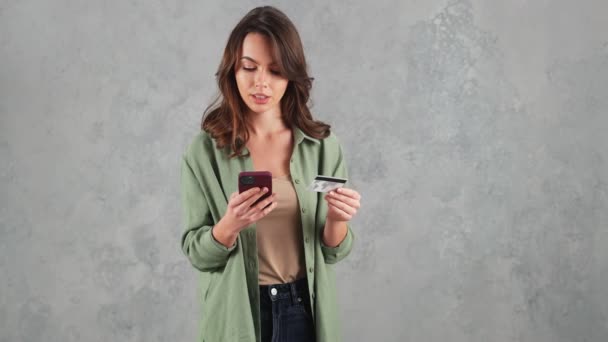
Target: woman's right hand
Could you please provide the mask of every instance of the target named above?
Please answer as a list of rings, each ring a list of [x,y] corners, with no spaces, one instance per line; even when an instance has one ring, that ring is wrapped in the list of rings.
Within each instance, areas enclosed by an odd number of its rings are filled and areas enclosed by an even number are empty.
[[[216,240],[227,247],[234,245],[239,232],[251,224],[259,220],[276,208],[277,204],[274,200],[276,199],[276,193],[272,194],[265,199],[254,205],[252,204],[268,192],[268,188],[263,188],[255,187],[241,193],[235,192],[231,194],[226,212],[222,218],[213,228],[212,233]]]

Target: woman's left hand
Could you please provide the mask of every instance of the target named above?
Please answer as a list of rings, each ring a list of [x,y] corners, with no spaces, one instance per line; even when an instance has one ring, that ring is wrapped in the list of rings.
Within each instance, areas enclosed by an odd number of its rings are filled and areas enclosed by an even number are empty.
[[[328,203],[328,208],[327,219],[336,222],[344,222],[349,221],[353,218],[360,206],[360,201],[361,197],[359,193],[352,189],[344,188],[340,188],[330,192],[324,196]]]

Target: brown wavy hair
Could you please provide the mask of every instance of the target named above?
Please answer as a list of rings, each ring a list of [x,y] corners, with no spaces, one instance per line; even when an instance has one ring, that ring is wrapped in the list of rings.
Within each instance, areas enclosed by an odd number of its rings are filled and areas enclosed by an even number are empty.
[[[330,133],[330,125],[320,121],[314,120],[308,106],[313,78],[308,75],[306,62],[300,37],[293,23],[284,13],[272,6],[261,6],[253,9],[244,16],[232,31],[228,39],[221,62],[215,75],[219,89],[219,93],[216,99],[205,109],[201,125],[201,129],[209,133],[216,141],[219,149],[229,145],[232,152],[229,157],[241,156],[242,150],[249,138],[249,132],[245,118],[248,108],[241,97],[236,84],[235,71],[241,52],[243,42],[247,34],[252,33],[264,34],[270,40],[274,57],[278,64],[280,74],[288,80],[287,88],[280,102],[282,117],[286,125],[291,128],[295,125],[310,136],[319,139],[326,138]]]

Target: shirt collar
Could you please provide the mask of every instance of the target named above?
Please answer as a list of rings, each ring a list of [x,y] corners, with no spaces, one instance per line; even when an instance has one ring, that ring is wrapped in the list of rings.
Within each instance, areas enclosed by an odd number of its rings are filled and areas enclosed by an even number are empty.
[[[305,133],[298,127],[294,125],[293,128],[294,140],[296,144],[299,144],[305,139],[309,140],[315,143],[319,144],[320,142],[319,140],[312,137],[311,137]]]

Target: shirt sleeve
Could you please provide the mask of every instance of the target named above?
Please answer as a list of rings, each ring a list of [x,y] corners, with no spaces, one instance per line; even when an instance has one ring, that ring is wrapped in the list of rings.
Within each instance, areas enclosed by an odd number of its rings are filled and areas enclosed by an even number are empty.
[[[321,248],[326,264],[334,264],[340,261],[350,254],[353,246],[355,236],[351,228],[350,221],[347,224],[347,233],[343,241],[341,241],[339,245],[332,247],[327,246],[323,241],[323,228],[321,231],[320,239],[321,243]],[[348,179],[348,171],[341,145],[337,142],[337,151],[334,155],[338,155],[333,164],[333,169],[330,174],[335,177]],[[325,203],[323,207],[325,208],[324,218],[326,217],[327,209],[327,204]],[[321,195],[321,200],[325,201],[322,196]]]
[[[236,242],[232,247],[228,248],[217,241],[212,234],[213,222],[207,201],[203,192],[200,184],[186,158],[182,156],[181,167],[181,195],[184,230],[181,239],[181,246],[184,253],[195,268],[201,271],[212,271],[225,266],[228,260],[230,253],[236,248]]]
[[[338,245],[334,247],[330,247],[325,244],[321,236],[321,247],[325,260],[326,264],[334,264],[340,261],[350,254],[353,246],[354,239],[354,235],[352,231],[349,222],[347,225],[347,233],[345,237],[342,242]]]

